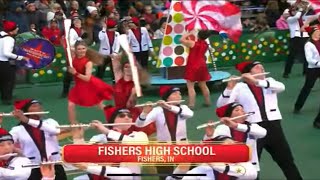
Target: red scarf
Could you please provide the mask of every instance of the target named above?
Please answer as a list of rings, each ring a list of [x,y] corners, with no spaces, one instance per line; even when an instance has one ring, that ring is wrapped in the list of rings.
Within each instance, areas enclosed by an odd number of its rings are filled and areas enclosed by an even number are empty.
[[[81,36],[82,32],[81,28],[78,28],[74,27],[73,29],[75,30],[79,37]]]
[[[141,35],[142,37],[141,32],[141,28],[139,27],[135,29],[133,29],[135,28],[131,29],[137,40],[141,45]]]
[[[178,115],[166,109],[163,109],[165,118],[167,125],[169,131],[171,136],[171,141],[176,141],[176,132],[178,119]]]
[[[27,131],[36,145],[40,153],[41,159],[44,160],[48,160],[47,158],[46,149],[44,132],[38,128],[36,128],[26,124],[24,124],[24,126]]]
[[[0,160],[0,167],[3,168],[7,168],[10,162],[15,156],[12,156],[10,157],[6,160]]]
[[[217,171],[213,170],[214,171],[215,179],[218,180],[236,180],[237,178],[236,177],[227,175],[228,174],[221,173]]]
[[[246,143],[247,137],[248,137],[248,133],[239,131],[234,129],[231,129],[230,127],[230,132],[233,140],[236,141]],[[245,122],[244,124],[246,124]]]
[[[264,101],[262,88],[260,87],[254,86],[256,85],[247,84],[250,89],[252,92],[256,100],[259,107],[260,107],[264,106]]]
[[[115,32],[113,31],[106,31],[107,36],[108,36],[110,48],[110,54],[114,53],[112,52],[112,48],[114,43],[115,36]]]

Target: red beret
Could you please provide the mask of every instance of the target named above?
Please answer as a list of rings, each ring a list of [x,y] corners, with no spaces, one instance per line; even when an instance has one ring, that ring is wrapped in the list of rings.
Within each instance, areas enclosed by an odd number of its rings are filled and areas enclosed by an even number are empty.
[[[244,61],[246,62],[242,62],[238,64],[236,64],[235,68],[241,73],[249,73],[254,66],[258,64],[260,64],[260,62]]]
[[[230,103],[220,107],[216,109],[216,114],[219,118],[224,117],[230,117],[232,113],[233,110],[238,106],[242,106],[241,104],[234,102],[235,103]]]
[[[11,136],[8,132],[9,131],[4,130],[6,129],[0,128],[0,143],[4,141],[12,141],[13,142],[12,134]]]
[[[19,110],[26,111],[27,111],[27,110],[31,105],[37,103],[41,103],[37,100],[31,99],[25,99],[23,100],[18,100],[14,102],[14,108]]]
[[[135,17],[132,17],[131,20],[131,22],[135,24],[137,26],[141,25],[140,24],[140,22],[139,18]]]
[[[5,32],[9,32],[15,30],[17,28],[17,24],[15,22],[6,20],[3,20],[3,29]]]
[[[309,26],[305,27],[305,31],[308,32],[308,33],[310,36],[316,31],[320,29],[318,24],[317,26],[316,24],[316,26]]]
[[[111,19],[107,19],[106,26],[107,24],[107,28],[115,28],[117,26],[117,22]]]
[[[168,86],[161,86],[159,90],[159,94],[162,99],[165,100],[174,92],[176,91],[180,91],[180,89],[176,87]]]
[[[106,118],[106,122],[109,123],[114,123],[115,119],[117,115],[123,113],[127,113],[131,114],[131,112],[127,109],[123,108],[119,108],[111,106],[106,106],[104,109],[104,113]]]

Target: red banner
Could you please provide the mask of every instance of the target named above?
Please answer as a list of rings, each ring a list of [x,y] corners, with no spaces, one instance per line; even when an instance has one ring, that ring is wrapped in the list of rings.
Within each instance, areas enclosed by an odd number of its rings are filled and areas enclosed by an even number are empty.
[[[66,163],[77,163],[81,162],[92,163],[120,163],[124,162],[133,163],[142,163],[146,164],[151,163],[167,164],[178,163],[200,163],[219,162],[232,163],[245,162],[249,161],[251,157],[250,148],[244,144],[227,145],[207,144],[196,144],[174,145],[168,144],[136,145],[114,144],[107,144],[103,145],[67,145],[63,147],[63,158]]]

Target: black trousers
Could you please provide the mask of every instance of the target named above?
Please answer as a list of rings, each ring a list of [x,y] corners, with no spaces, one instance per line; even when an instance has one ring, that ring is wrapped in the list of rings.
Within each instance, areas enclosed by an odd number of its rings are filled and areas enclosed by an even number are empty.
[[[261,127],[264,127],[267,131],[267,136],[261,139],[258,139],[257,144],[257,151],[259,159],[260,159],[263,149],[266,149],[272,157],[273,159],[278,165],[282,170],[285,176],[288,180],[301,180],[302,178],[297,167],[296,167],[292,153],[288,143],[282,129],[280,120],[277,120],[273,121],[265,121],[258,123]]]
[[[148,68],[148,67],[149,51],[143,51],[139,52],[134,52],[134,54],[136,58],[136,59],[142,67],[143,68],[147,70]]]
[[[66,71],[64,75],[63,84],[63,90],[62,94],[67,95],[68,95],[69,90],[71,85],[71,83],[73,79],[73,75],[67,71]]]
[[[305,57],[304,46],[308,39],[309,38],[293,37],[295,38],[291,38],[289,44],[289,53],[287,61],[285,63],[284,75],[289,75],[291,72],[291,70],[295,61],[295,59],[297,59],[301,62],[303,63],[303,73],[304,75],[307,68],[307,62]]]
[[[16,70],[16,66],[12,65],[7,61],[0,61],[0,85],[1,99],[3,103],[9,103],[11,100],[12,102],[13,91],[15,84]]]
[[[104,60],[103,64],[97,67],[97,70],[96,75],[98,78],[103,79],[106,67],[109,65],[112,78],[113,82],[114,80],[114,75],[112,63],[112,60],[110,56],[106,56],[104,59]]]
[[[55,168],[55,176],[56,174],[55,180],[67,180],[67,178],[66,174],[62,165],[56,165],[54,166]],[[34,170],[33,168],[30,176],[28,180],[40,180],[42,179],[42,175],[40,169],[41,168],[35,168]]]
[[[316,123],[320,123],[320,107],[317,115],[314,121]]]
[[[315,83],[318,78],[320,78],[320,68],[308,68],[306,72],[305,81],[303,88],[301,90],[297,100],[296,99],[295,108],[296,110],[300,110],[303,106],[312,89],[313,88]]]

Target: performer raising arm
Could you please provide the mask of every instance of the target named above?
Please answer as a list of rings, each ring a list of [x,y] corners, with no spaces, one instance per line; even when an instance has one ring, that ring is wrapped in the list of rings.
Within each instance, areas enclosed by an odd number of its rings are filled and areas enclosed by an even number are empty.
[[[205,58],[205,54],[208,49],[208,45],[205,40],[211,36],[214,33],[211,31],[199,30],[196,40],[190,40],[188,37],[194,33],[187,33],[182,36],[180,40],[182,44],[191,49],[190,50],[185,71],[184,78],[187,82],[188,93],[189,99],[188,106],[192,109],[195,105],[195,99],[196,93],[194,87],[195,83],[198,82],[200,88],[205,99],[205,106],[211,106],[210,96],[210,92],[206,84],[206,81],[210,81],[211,77],[208,70]]]
[[[96,57],[89,57],[90,53],[87,57],[87,53],[89,52],[93,53],[92,50],[89,51],[85,42],[83,41],[77,41],[75,44],[75,53],[76,57],[74,58],[73,63],[74,68],[69,67],[68,71],[74,75],[75,81],[75,85],[70,91],[68,98],[69,101],[68,104],[69,120],[71,124],[77,124],[75,109],[75,105],[83,106],[85,107],[89,107],[97,105],[102,111],[104,107],[103,100],[112,100],[113,88],[101,80],[97,78],[92,75],[93,61],[98,64],[100,59]]]
[[[242,73],[243,82],[238,83],[231,89],[226,89],[218,99],[217,106],[219,107],[228,103],[237,102],[241,104],[245,112],[253,112],[254,114],[247,119],[251,123],[257,123],[266,129],[268,133],[265,138],[258,139],[257,146],[258,157],[260,158],[264,147],[271,155],[273,159],[281,168],[287,179],[302,179],[298,169],[295,164],[292,153],[281,126],[281,121],[282,117],[278,105],[277,94],[285,90],[284,84],[270,77],[266,79],[264,75],[256,77],[251,76],[255,74],[264,73],[264,67],[258,62],[243,62],[236,65],[236,69]]]

